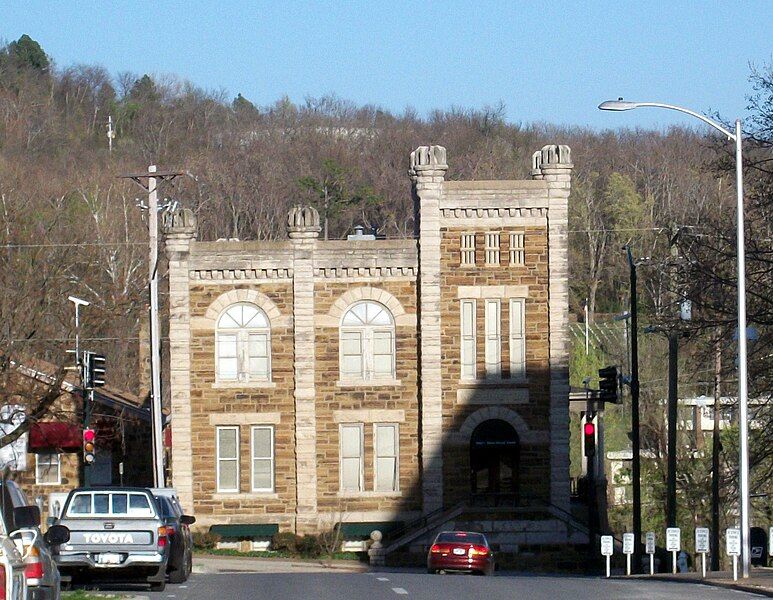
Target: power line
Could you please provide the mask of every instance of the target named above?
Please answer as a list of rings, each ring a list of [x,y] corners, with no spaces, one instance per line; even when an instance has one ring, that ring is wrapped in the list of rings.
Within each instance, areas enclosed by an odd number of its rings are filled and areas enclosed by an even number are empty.
[[[145,242],[85,242],[83,243],[58,243],[36,244],[6,244],[0,245],[0,249],[12,249],[35,248],[48,248],[71,247],[103,247],[126,246],[144,246],[148,244]]]

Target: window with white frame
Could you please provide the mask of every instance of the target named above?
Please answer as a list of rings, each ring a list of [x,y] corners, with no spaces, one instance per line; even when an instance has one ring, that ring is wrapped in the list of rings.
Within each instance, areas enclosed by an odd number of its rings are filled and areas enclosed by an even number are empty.
[[[379,303],[371,301],[363,301],[352,306],[343,316],[340,329],[340,378],[344,381],[358,381],[391,380],[395,379],[395,341],[394,320],[388,309]]]
[[[524,233],[517,233],[511,232],[509,235],[509,261],[511,265],[524,265],[525,263]]]
[[[500,232],[485,232],[485,262],[489,265],[499,265],[500,261]]]
[[[364,464],[363,447],[363,423],[355,424],[341,424],[340,429],[340,490],[347,492],[361,492],[364,488],[363,468]]]
[[[251,452],[252,474],[252,484],[251,488],[253,492],[274,492],[274,428],[271,426],[253,426],[251,429]]]
[[[461,300],[461,379],[473,380],[477,377],[476,368],[476,304],[475,300]]]
[[[222,426],[216,428],[216,466],[217,492],[239,492],[239,426]]]
[[[374,461],[375,483],[375,491],[399,491],[399,433],[397,424],[374,424],[374,436],[375,456]]]
[[[475,233],[463,233],[461,237],[460,245],[461,257],[460,265],[475,265]]]
[[[256,306],[248,303],[238,303],[227,308],[218,319],[216,338],[216,367],[217,379],[224,382],[233,381],[243,382],[270,381],[271,377],[270,344],[270,327],[268,319],[264,312]]]
[[[36,468],[35,472],[36,480],[36,484],[41,485],[56,485],[61,484],[61,454],[57,453],[38,453],[36,456]]]
[[[510,299],[510,330],[509,334],[510,356],[510,374],[511,378],[520,378],[525,377],[526,373],[525,323],[525,299]]]
[[[485,335],[485,372],[487,378],[501,378],[501,320],[500,301],[490,299],[485,301],[485,313],[484,317]]]

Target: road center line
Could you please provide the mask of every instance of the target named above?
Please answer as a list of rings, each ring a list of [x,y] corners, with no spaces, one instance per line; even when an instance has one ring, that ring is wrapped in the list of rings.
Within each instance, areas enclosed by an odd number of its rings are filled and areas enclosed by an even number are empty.
[[[377,580],[380,581],[389,581],[389,579],[384,577],[378,577]]]
[[[399,587],[394,587],[396,588],[392,588],[392,591],[399,595],[408,595],[408,591],[403,588]]]

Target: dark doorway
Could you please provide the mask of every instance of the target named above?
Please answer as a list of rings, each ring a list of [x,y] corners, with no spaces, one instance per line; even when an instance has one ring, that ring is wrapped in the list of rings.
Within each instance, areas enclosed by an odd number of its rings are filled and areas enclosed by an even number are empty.
[[[478,425],[472,433],[470,445],[471,483],[472,500],[474,504],[497,505],[507,505],[516,504],[518,500],[519,440],[516,431],[510,424],[502,420],[495,419],[485,421]]]

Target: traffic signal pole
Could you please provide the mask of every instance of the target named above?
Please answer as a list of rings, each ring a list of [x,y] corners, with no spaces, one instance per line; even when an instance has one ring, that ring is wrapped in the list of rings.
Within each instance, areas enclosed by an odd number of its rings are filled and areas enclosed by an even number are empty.
[[[637,290],[637,273],[630,246],[626,246],[630,272],[631,349],[631,380],[630,384],[631,398],[631,430],[632,454],[633,531],[634,539],[633,572],[638,573],[641,568],[642,551],[641,542],[642,531],[641,518],[641,483],[640,460],[640,414],[639,401],[640,391],[638,361],[638,313]]]

